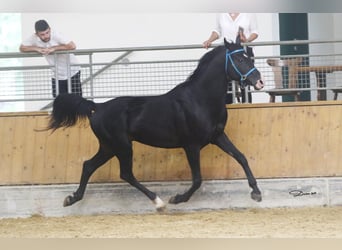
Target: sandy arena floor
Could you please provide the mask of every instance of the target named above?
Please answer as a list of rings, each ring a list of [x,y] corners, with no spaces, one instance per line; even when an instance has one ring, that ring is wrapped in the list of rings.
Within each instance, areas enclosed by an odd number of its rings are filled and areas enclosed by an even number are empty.
[[[342,238],[342,207],[318,207],[314,208],[286,208],[207,211],[183,213],[176,213],[133,215],[109,215],[87,216],[77,216],[57,218],[48,218],[37,216],[24,219],[0,219],[0,237],[5,238],[100,238],[195,238],[199,237],[212,238],[239,238],[243,237],[262,238],[319,238],[323,237],[336,238]]]

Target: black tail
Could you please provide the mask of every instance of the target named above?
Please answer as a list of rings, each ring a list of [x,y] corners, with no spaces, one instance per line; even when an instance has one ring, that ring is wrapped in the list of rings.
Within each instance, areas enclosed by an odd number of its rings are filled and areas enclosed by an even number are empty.
[[[61,94],[54,100],[52,113],[50,117],[49,126],[48,124],[47,130],[51,129],[55,130],[62,127],[70,127],[76,124],[80,120],[90,116],[94,111],[95,113],[96,105],[93,101],[87,100],[82,97],[78,95],[72,94]]]

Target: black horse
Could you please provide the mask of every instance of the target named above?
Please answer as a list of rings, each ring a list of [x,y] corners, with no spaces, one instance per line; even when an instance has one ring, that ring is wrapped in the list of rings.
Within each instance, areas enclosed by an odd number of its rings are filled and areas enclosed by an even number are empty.
[[[251,198],[257,201],[262,201],[261,193],[245,157],[233,144],[224,132],[227,119],[225,100],[227,89],[227,80],[239,80],[242,84],[251,85],[256,89],[261,89],[263,85],[259,71],[255,68],[251,58],[247,56],[240,44],[232,43],[225,41],[224,45],[219,46],[206,53],[200,60],[196,69],[186,80],[165,94],[157,96],[131,97],[119,97],[103,103],[96,103],[73,94],[63,94],[58,96],[53,103],[53,109],[47,129],[55,130],[62,127],[69,127],[75,125],[79,119],[88,117],[92,129],[99,142],[99,150],[91,159],[84,162],[80,183],[77,191],[65,199],[64,206],[69,206],[82,199],[90,176],[102,165],[114,156],[118,158],[120,166],[120,178],[124,180],[145,194],[150,200],[154,202],[158,211],[163,210],[165,206],[164,202],[153,192],[136,180],[132,170],[132,141],[137,141],[152,146],[166,148],[184,148],[192,172],[192,186],[185,192],[170,198],[169,203],[176,204],[188,201],[192,195],[200,186],[202,181],[200,169],[200,150],[210,143],[216,145],[237,160],[243,168],[248,179],[249,185],[252,189]]]

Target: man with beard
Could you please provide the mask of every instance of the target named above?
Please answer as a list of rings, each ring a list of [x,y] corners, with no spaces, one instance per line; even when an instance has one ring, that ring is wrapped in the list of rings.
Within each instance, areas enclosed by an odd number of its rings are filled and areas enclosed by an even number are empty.
[[[82,96],[82,91],[80,79],[80,66],[77,66],[78,62],[74,54],[60,54],[54,55],[52,52],[64,50],[74,50],[76,47],[75,43],[54,30],[51,29],[46,20],[38,20],[35,24],[35,33],[33,34],[27,39],[23,41],[19,48],[21,52],[37,52],[43,55],[46,59],[49,65],[53,66],[54,76],[52,79],[52,94],[55,98],[58,94],[71,92]],[[69,78],[71,83],[71,90],[68,91],[68,82]],[[58,93],[57,91],[56,82],[58,82]],[[57,74],[55,72],[57,66]]]

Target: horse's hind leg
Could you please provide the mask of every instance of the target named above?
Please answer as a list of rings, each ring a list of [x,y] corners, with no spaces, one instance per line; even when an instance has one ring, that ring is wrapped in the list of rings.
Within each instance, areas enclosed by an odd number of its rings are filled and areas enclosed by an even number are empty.
[[[88,181],[91,176],[96,170],[97,169],[114,156],[114,154],[108,151],[105,151],[100,145],[100,148],[98,152],[91,159],[84,162],[79,186],[76,192],[71,195],[66,197],[64,201],[64,206],[69,206],[82,199],[84,195]]]
[[[132,153],[132,148],[127,146],[124,150],[120,150],[120,152],[117,156],[119,160],[120,164],[120,178],[128,183],[142,192],[155,204],[157,211],[161,212],[165,210],[165,204],[156,194],[145,187],[145,186],[138,182],[133,173],[132,157],[133,151]]]
[[[262,198],[261,193],[257,185],[256,179],[255,179],[249,166],[248,162],[246,158],[233,144],[227,136],[227,135],[223,133],[218,137],[217,137],[215,141],[211,142],[221,148],[224,151],[230,155],[239,162],[243,169],[247,177],[249,185],[252,189],[251,198],[259,202],[263,199]]]
[[[194,147],[190,147],[184,148],[187,156],[188,161],[190,165],[192,176],[192,185],[189,190],[182,194],[178,194],[175,196],[170,198],[169,203],[173,204],[177,204],[183,202],[187,202],[196,190],[201,186],[202,180],[200,169],[200,147],[196,146],[192,146]]]

